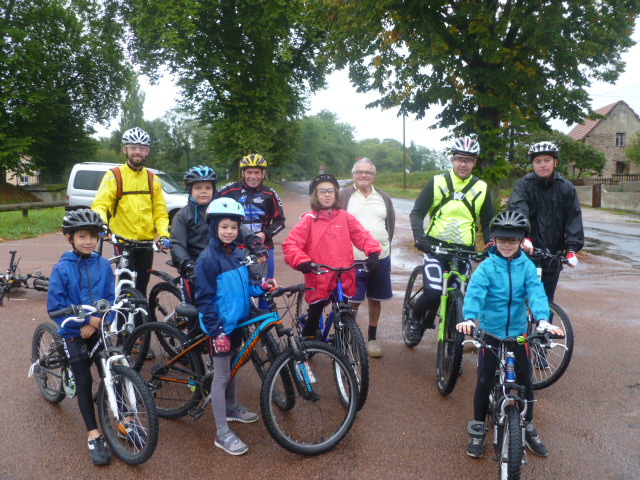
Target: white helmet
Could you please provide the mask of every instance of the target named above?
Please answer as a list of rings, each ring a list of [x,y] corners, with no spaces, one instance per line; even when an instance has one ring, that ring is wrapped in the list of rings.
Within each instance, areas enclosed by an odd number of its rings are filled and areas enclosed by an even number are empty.
[[[123,134],[122,140],[123,144],[137,144],[149,146],[151,142],[149,135],[144,131],[138,127],[133,128],[128,130]]]
[[[449,149],[452,155],[459,154],[467,155],[469,156],[478,157],[480,153],[480,146],[478,141],[475,137],[467,136],[462,136],[454,139],[454,140]]]
[[[544,141],[532,145],[528,153],[529,159],[533,160],[535,156],[546,154],[551,156],[556,159],[558,159],[559,153],[558,147],[554,144],[548,141]]]
[[[206,212],[207,218],[208,221],[214,218],[232,218],[241,222],[244,219],[245,213],[243,206],[234,199],[226,197],[221,197],[214,200],[208,205]]]

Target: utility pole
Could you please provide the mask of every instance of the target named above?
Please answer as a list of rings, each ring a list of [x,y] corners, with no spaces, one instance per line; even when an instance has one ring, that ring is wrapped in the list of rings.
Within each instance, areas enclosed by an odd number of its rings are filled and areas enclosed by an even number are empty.
[[[406,155],[406,151],[405,132],[406,114],[403,113],[403,189],[406,190],[407,188],[407,178]]]

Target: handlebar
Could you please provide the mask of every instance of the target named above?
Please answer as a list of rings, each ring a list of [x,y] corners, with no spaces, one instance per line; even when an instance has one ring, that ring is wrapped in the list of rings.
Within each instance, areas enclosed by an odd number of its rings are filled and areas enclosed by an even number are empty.
[[[312,272],[318,275],[326,274],[330,272],[334,272],[340,274],[344,273],[357,267],[361,267],[361,272],[367,272],[368,270],[365,264],[357,262],[348,267],[332,267],[328,265],[322,264],[312,263],[312,267],[316,270]]]
[[[554,254],[547,249],[534,248],[533,253],[528,255],[529,258],[535,262],[537,260],[549,259],[553,259],[559,261],[564,264],[568,264],[569,263],[568,259],[564,256],[562,252],[558,252]]]
[[[298,292],[302,292],[306,290],[305,284],[299,284],[286,287],[278,287],[271,291],[265,293],[265,297],[275,298],[281,296],[285,294],[293,294]]]
[[[55,311],[49,312],[49,317],[53,319],[64,316],[68,316],[71,317],[62,322],[62,326],[69,321],[75,321],[79,323],[84,323],[84,319],[88,315],[95,313],[102,314],[110,310],[111,306],[108,300],[102,299],[95,302],[94,306],[88,305],[74,305]]]
[[[432,252],[439,255],[443,255],[451,258],[456,257],[467,258],[474,261],[479,262],[485,259],[489,255],[485,252],[478,252],[474,250],[467,250],[461,247],[445,247],[439,244],[437,244],[432,248]]]

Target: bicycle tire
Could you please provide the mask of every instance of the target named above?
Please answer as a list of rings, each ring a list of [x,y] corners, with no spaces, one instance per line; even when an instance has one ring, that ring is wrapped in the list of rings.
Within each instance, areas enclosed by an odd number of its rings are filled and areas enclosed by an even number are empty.
[[[500,431],[498,444],[500,448],[499,457],[499,471],[501,480],[520,480],[523,455],[524,450],[523,437],[523,428],[520,422],[520,415],[518,410],[515,405],[508,405],[505,409],[505,415],[504,424],[499,427]]]
[[[38,365],[34,369],[34,376],[39,389],[44,397],[48,402],[56,404],[62,401],[65,396],[63,382],[63,367],[66,361],[63,351],[59,349],[55,352],[51,352],[51,348],[55,343],[62,342],[62,338],[57,332],[56,326],[50,323],[46,322],[39,325],[34,332],[32,340],[32,364],[38,361]]]
[[[270,332],[263,332],[260,336],[260,343],[253,350],[250,357],[259,377],[263,382],[269,367],[280,354],[282,350],[279,343]],[[289,372],[284,369],[281,373],[283,390],[274,395],[274,401],[279,408],[283,410],[288,410],[293,407],[294,397],[294,388],[293,381]],[[243,340],[246,342],[255,330],[255,324],[242,328]]]
[[[181,305],[183,298],[180,290],[176,285],[166,282],[162,282],[155,285],[152,289],[149,295],[149,321],[154,322],[165,322],[173,325],[183,331],[187,329],[188,323],[187,318],[183,317],[178,317],[175,312],[177,306]]]
[[[112,371],[117,407],[117,413],[111,410],[103,378],[100,384],[97,396],[98,416],[103,434],[113,453],[122,461],[131,465],[138,465],[147,461],[153,454],[157,445],[159,430],[158,415],[154,401],[145,383],[138,373],[129,367],[122,365],[114,365]],[[132,423],[136,431],[144,432],[146,440],[140,444],[128,437],[122,423]]]
[[[136,304],[143,308],[143,312],[138,312],[133,321],[133,325],[129,324],[123,325],[118,324],[118,340],[120,344],[124,343],[134,328],[146,323],[148,323],[149,313],[148,303],[146,297],[138,290],[130,286],[126,285],[121,288],[119,297],[115,299],[118,301],[125,297],[135,300],[134,306],[128,306],[119,310],[116,314],[116,321],[120,322],[123,321],[121,314],[128,316],[131,308],[132,310]]]
[[[296,304],[295,317],[293,322],[293,326],[298,336],[302,336],[302,326],[300,323],[300,319],[305,319],[308,311],[308,305],[304,297],[305,293],[304,291],[300,291],[296,293]]]
[[[361,331],[356,322],[352,312],[337,312],[334,327],[342,321],[343,328],[335,328],[332,344],[337,350],[345,356],[355,373],[359,391],[358,400],[358,410],[361,410],[367,399],[369,387],[369,365],[365,342]],[[341,387],[339,383],[344,403],[348,401],[348,389]],[[338,371],[336,371],[336,377],[337,381],[341,378]],[[336,369],[340,368],[336,363]],[[346,317],[341,319],[338,316]]]
[[[268,432],[277,443],[290,452],[307,456],[321,454],[334,448],[346,435],[352,426],[357,414],[358,390],[355,374],[342,354],[324,342],[310,341],[300,343],[300,349],[305,357],[314,377],[312,388],[317,397],[304,399],[305,387],[301,382],[300,371],[293,351],[290,347],[283,351],[269,369],[261,388],[260,397],[261,414]],[[274,404],[274,391],[281,390],[282,369],[288,370],[296,384],[294,408],[284,412]],[[342,397],[335,380],[335,362],[340,366],[339,370],[352,394],[347,405],[343,404]]]
[[[193,350],[187,352],[177,361],[168,366],[167,365],[180,351],[183,344],[187,341],[187,337],[176,328],[166,323],[152,322],[136,328],[129,337],[124,347],[124,353],[128,356],[131,366],[144,380],[154,398],[158,414],[161,418],[179,418],[187,414],[191,409],[197,405],[202,395],[199,383],[205,371],[201,356]],[[166,349],[167,345],[171,345],[171,349]]]
[[[461,322],[463,318],[462,310],[463,302],[463,295],[458,289],[449,290],[446,306],[446,316],[444,328],[444,341],[438,341],[437,352],[437,386],[441,394],[446,395],[450,394],[454,389],[459,376],[462,359],[464,334],[456,330],[457,323]],[[443,322],[442,317],[439,322]]]
[[[422,325],[416,325],[413,319],[413,303],[418,295],[422,293],[424,289],[424,266],[416,266],[409,277],[405,293],[402,312],[402,334],[405,345],[410,348],[413,348],[419,344],[423,336],[424,332]]]
[[[534,390],[545,388],[553,384],[559,380],[565,372],[569,365],[572,355],[574,347],[574,335],[572,325],[568,316],[564,310],[555,303],[551,303],[550,307],[553,317],[553,323],[561,328],[565,334],[566,337],[552,340],[558,345],[552,348],[546,348],[541,346],[539,341],[533,341],[530,345],[530,352],[531,368]],[[566,349],[561,346],[565,345]],[[549,368],[542,368],[544,366]]]

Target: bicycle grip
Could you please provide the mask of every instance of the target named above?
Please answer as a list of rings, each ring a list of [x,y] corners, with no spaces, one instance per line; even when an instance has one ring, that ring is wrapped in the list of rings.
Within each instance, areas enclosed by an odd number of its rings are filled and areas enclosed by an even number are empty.
[[[72,305],[63,309],[55,311],[49,312],[48,311],[49,318],[54,319],[59,317],[66,316],[77,315],[77,311],[76,307]]]

